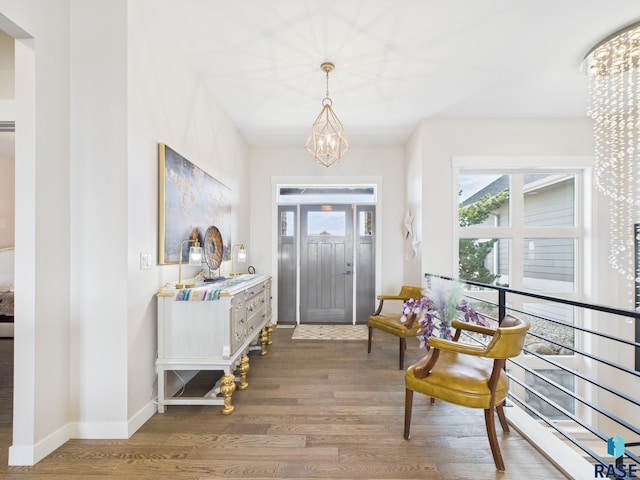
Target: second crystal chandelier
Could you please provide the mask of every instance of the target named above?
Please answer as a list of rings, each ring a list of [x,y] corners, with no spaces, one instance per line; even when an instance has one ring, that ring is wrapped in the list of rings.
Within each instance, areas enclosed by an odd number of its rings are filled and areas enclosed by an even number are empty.
[[[583,72],[590,77],[589,88],[590,93],[588,114],[593,119],[595,151],[594,184],[599,191],[609,197],[610,217],[610,251],[609,264],[629,281],[640,282],[636,277],[634,251],[634,223],[640,221],[640,23],[635,23],[609,36],[589,51],[581,67]]]
[[[325,97],[322,101],[323,108],[313,124],[309,135],[306,140],[305,149],[309,152],[316,162],[326,167],[329,167],[339,162],[349,148],[349,144],[345,135],[343,126],[333,111],[332,106],[332,101],[329,97],[329,73],[334,70],[334,65],[329,62],[325,62],[320,66],[326,75],[326,90]]]

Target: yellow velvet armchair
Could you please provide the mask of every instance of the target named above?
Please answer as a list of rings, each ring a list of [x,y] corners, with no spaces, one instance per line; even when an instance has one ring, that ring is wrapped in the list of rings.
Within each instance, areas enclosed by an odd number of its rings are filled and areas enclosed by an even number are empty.
[[[484,409],[485,422],[490,446],[497,470],[504,471],[505,468],[497,439],[494,416],[496,410],[504,433],[509,431],[502,404],[507,395],[508,383],[504,368],[507,359],[518,356],[521,352],[529,325],[521,319],[508,315],[497,329],[493,329],[455,320],[451,323],[457,330],[453,341],[432,337],[427,341],[431,348],[429,354],[414,365],[410,366],[405,375],[406,394],[405,407],[404,439],[409,439],[413,397],[414,391],[431,397],[432,404],[437,399],[462,406]],[[486,347],[475,345],[462,344],[457,342],[462,329],[480,333],[492,337]]]
[[[405,323],[401,322],[403,303],[409,299],[418,299],[422,297],[422,288],[414,286],[402,286],[400,293],[397,295],[379,295],[377,298],[379,301],[378,307],[374,314],[368,317],[368,352],[370,355],[372,346],[373,329],[375,328],[399,337],[399,369],[404,370],[404,355],[406,348],[406,338],[411,337],[416,337],[420,328],[417,318],[413,316],[407,319]],[[383,305],[385,301],[398,301],[398,309],[393,313],[387,313],[383,312]]]

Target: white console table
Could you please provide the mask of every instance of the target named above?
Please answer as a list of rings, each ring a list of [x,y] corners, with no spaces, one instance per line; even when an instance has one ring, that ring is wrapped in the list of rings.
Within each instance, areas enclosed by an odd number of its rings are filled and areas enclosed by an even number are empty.
[[[260,350],[261,356],[266,354],[266,346],[271,343],[272,326],[271,287],[271,276],[259,274],[246,274],[218,282],[199,285],[191,289],[162,288],[157,294],[158,352],[156,367],[158,378],[158,412],[163,413],[167,405],[223,405],[222,414],[231,414],[234,408],[231,398],[236,387],[241,390],[249,387],[246,378],[249,367],[248,351],[253,349]],[[166,397],[167,371],[193,371],[197,370],[219,370],[225,372],[217,385],[203,397]]]

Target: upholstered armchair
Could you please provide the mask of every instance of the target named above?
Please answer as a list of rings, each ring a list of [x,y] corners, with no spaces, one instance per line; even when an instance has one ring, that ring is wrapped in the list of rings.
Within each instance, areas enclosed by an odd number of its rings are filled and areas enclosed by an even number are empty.
[[[368,352],[370,355],[372,346],[373,329],[375,328],[399,337],[399,369],[404,370],[404,356],[406,348],[406,338],[411,337],[416,337],[420,328],[418,321],[415,315],[408,318],[404,324],[401,320],[403,307],[404,302],[411,298],[418,299],[422,297],[422,288],[414,286],[402,286],[401,290],[398,295],[379,295],[377,298],[379,302],[377,309],[373,315],[369,316],[368,321]],[[383,310],[385,301],[394,303],[393,307],[394,313],[389,313]]]
[[[431,397],[431,404],[437,399],[467,407],[484,409],[485,422],[490,446],[497,470],[504,471],[505,467],[501,454],[495,428],[494,411],[496,411],[504,433],[509,431],[502,405],[508,393],[508,382],[504,370],[506,359],[518,356],[521,352],[529,325],[522,320],[513,316],[507,316],[496,329],[489,328],[456,320],[451,323],[457,330],[453,341],[432,337],[428,341],[430,353],[414,365],[409,367],[405,375],[406,394],[405,407],[404,439],[409,439],[413,397],[414,391]],[[486,335],[491,337],[486,346],[462,344],[457,342],[462,329]]]

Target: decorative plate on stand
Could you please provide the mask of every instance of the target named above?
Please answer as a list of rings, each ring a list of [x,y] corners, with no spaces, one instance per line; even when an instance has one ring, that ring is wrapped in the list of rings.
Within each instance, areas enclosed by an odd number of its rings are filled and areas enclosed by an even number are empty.
[[[209,269],[209,276],[211,276],[211,271],[219,269],[223,255],[223,242],[221,234],[218,228],[214,226],[209,226],[205,233],[203,247],[205,262]],[[214,281],[221,280],[225,277],[216,277],[214,278],[205,278],[205,282],[209,282]]]

